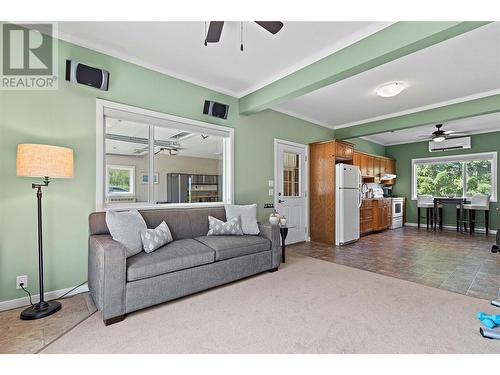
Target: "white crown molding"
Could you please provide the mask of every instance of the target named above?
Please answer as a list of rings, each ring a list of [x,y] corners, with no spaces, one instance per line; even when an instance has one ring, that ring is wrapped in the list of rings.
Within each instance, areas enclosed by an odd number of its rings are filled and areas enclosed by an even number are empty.
[[[240,98],[264,87],[278,80],[296,72],[301,69],[316,62],[353,44],[390,26],[397,22],[376,22],[367,26],[346,38],[343,39],[300,61],[286,68],[278,73],[259,82],[254,84],[246,89],[242,90],[237,93],[237,98]]]
[[[369,36],[376,33],[396,22],[377,22],[369,25],[347,37],[310,56],[270,77],[268,77],[261,81],[243,90],[239,91],[231,90],[223,87],[203,80],[195,79],[189,76],[147,62],[133,55],[119,51],[85,39],[59,31],[58,38],[67,42],[105,54],[143,67],[211,90],[237,98],[240,98],[248,94],[268,85],[313,63]]]
[[[378,144],[384,146],[386,146],[386,144],[382,142],[375,139],[373,139],[369,136],[360,136],[362,137],[358,137],[360,138],[370,142]]]
[[[271,110],[285,114],[289,116],[297,118],[314,124],[317,125],[328,128],[333,130],[334,128],[332,125],[313,119],[303,115],[292,112],[293,111],[286,110],[279,108],[271,108]]]
[[[484,97],[500,94],[500,89],[497,89],[488,91],[474,94],[449,100],[436,103],[424,106],[414,108],[402,111],[374,117],[361,120],[357,121],[334,126],[334,129],[339,129],[363,124],[405,115],[423,111],[437,108],[449,105],[460,103],[466,101],[483,98]]]
[[[194,78],[157,66],[158,65],[148,63],[141,59],[126,53],[119,52],[111,48],[108,48],[96,43],[90,42],[84,39],[59,31],[58,39],[104,54],[157,72],[178,79],[182,80],[195,85],[237,98],[238,93],[234,91],[215,85],[205,81],[193,79]]]
[[[25,306],[29,305],[29,297],[27,296],[21,298],[10,300],[0,302],[0,311],[3,311]],[[47,292],[44,294],[45,300],[49,300],[56,299],[71,290],[72,288],[63,289],[52,291]],[[88,284],[83,284],[85,285],[80,286],[69,293],[65,297],[71,296],[89,291]],[[32,302],[35,303],[39,302],[40,297],[38,293],[37,295],[32,295]]]

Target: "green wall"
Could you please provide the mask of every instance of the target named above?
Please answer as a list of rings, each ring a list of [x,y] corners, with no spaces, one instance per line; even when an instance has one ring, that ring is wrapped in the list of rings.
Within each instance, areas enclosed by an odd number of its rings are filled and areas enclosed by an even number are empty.
[[[87,215],[95,209],[95,98],[101,98],[158,111],[235,128],[235,203],[258,202],[260,220],[266,220],[268,211],[261,208],[264,202],[273,201],[268,195],[267,181],[273,178],[273,138],[278,138],[304,143],[333,138],[333,130],[322,127],[270,110],[248,117],[240,116],[237,99],[75,45],[59,41],[59,89],[55,91],[0,91],[0,164],[3,180],[0,186],[0,301],[23,297],[25,293],[15,290],[15,276],[28,274],[28,288],[37,294],[36,209],[35,196],[30,184],[35,180],[16,176],[15,165],[17,143],[44,143],[72,147],[75,153],[75,178],[66,180],[55,180],[44,191],[44,221],[45,283],[47,291],[73,286],[87,280]],[[64,63],[65,59],[74,59],[93,66],[99,66],[111,72],[109,92],[105,92],[64,81]],[[205,98],[230,104],[229,119],[223,120],[203,115],[201,110]]]
[[[354,144],[354,148],[359,151],[371,154],[382,156],[386,156],[386,147],[377,143],[372,142],[361,138],[352,138],[350,139],[346,139],[346,141]]]
[[[407,221],[417,223],[417,214],[416,201],[411,201],[411,160],[416,158],[433,157],[495,151],[500,152],[500,132],[482,134],[472,135],[471,144],[472,148],[467,150],[432,153],[428,152],[428,142],[423,142],[390,146],[385,147],[387,156],[396,159],[396,169],[397,179],[394,188],[394,194],[408,198],[407,211]],[[498,203],[491,203],[490,214],[490,229],[498,229],[500,226],[500,215],[494,210],[499,207]],[[456,221],[456,214],[453,207],[447,207],[444,213],[445,223],[449,225],[455,225]],[[484,215],[478,214],[477,219],[483,220]],[[497,179],[500,179],[500,174],[497,173]],[[496,185],[499,186],[499,180]]]

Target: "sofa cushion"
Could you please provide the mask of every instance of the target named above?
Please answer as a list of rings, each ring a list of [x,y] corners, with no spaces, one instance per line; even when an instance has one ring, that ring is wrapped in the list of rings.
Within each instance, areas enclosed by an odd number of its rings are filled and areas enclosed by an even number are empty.
[[[106,213],[105,219],[111,235],[114,240],[124,245],[126,249],[126,256],[130,257],[139,253],[143,250],[140,231],[147,228],[146,223],[141,215],[137,210],[133,210],[122,212],[116,212],[109,209]]]
[[[134,256],[127,259],[127,281],[131,281],[138,280],[176,271],[214,262],[215,257],[214,250],[193,239],[184,239],[172,242],[151,253],[142,252]]]
[[[241,236],[205,236],[197,237],[196,240],[197,240],[215,251],[215,260],[218,261],[269,250],[271,249],[271,242],[267,239],[259,236],[249,235],[245,235]]]
[[[244,234],[241,227],[240,221],[240,217],[234,217],[225,222],[211,216],[208,216],[209,225],[209,229],[206,236],[229,235],[242,235]]]

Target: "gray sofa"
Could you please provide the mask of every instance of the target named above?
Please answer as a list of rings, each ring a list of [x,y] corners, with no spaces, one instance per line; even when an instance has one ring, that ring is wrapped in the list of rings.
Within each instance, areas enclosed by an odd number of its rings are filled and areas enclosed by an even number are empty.
[[[209,215],[225,221],[225,207],[212,207],[208,208],[175,208],[144,210],[139,211],[149,228],[155,228],[164,220],[170,228],[174,241],[149,254],[142,252],[127,259],[124,247],[110,236],[105,220],[105,212],[92,212],[89,217],[89,230],[88,285],[95,304],[102,313],[102,317],[106,325],[122,321],[127,313],[194,293],[265,271],[276,271],[281,264],[279,229],[268,225],[259,225],[260,235],[228,236],[207,236]]]

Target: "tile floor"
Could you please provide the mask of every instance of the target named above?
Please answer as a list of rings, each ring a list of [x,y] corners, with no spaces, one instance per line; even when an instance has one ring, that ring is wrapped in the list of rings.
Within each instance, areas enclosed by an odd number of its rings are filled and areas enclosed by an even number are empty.
[[[500,298],[500,254],[494,254],[490,252],[491,247],[495,240],[495,236],[476,233],[472,235],[466,234],[460,234],[453,231],[428,231],[424,228],[406,227],[396,230],[389,230],[365,236],[355,243],[341,247],[312,242],[296,244],[287,246],[287,252],[305,255],[324,260],[418,283],[451,291],[470,296],[486,299],[493,299]]]
[[[96,311],[96,309],[88,293],[84,293],[59,300],[62,304],[62,310],[48,317],[42,319],[29,321],[21,320],[19,318],[20,313],[25,307],[4,311],[0,313],[0,354],[15,353],[36,353],[44,347],[77,325]]]

